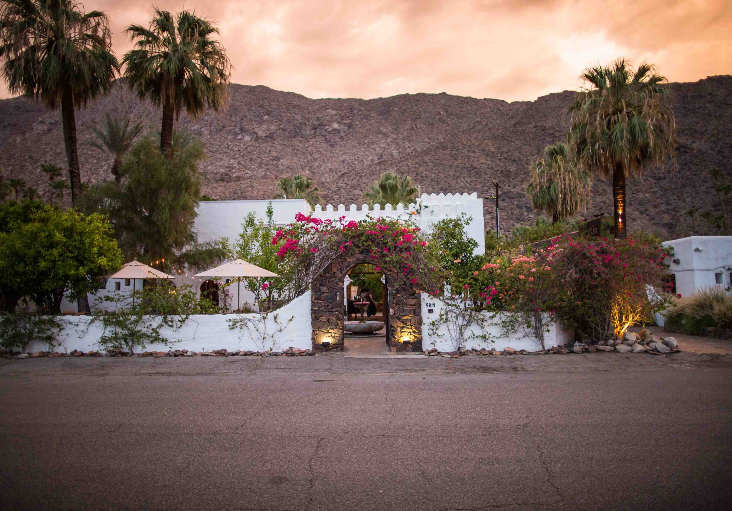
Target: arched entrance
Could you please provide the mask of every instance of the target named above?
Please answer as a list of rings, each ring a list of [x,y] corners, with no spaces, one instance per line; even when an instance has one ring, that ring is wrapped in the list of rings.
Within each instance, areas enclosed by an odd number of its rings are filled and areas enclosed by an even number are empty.
[[[345,313],[344,306],[344,279],[352,268],[373,262],[368,253],[355,253],[349,250],[334,259],[312,282],[312,305],[311,310],[313,350],[343,350]],[[386,290],[388,298],[386,315],[388,319],[387,334],[387,342],[392,351],[422,351],[422,333],[421,302],[419,292],[409,280],[386,268],[382,270],[386,278]]]

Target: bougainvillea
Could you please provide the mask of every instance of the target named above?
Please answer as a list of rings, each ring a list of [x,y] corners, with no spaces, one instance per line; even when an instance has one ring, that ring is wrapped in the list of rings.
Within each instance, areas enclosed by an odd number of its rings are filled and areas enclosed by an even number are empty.
[[[297,261],[303,278],[303,285],[310,282],[316,276],[341,253],[354,250],[369,256],[369,260],[375,265],[397,277],[411,283],[425,291],[433,291],[439,288],[440,276],[438,265],[431,260],[428,239],[421,230],[410,220],[387,218],[367,218],[360,221],[346,221],[344,217],[334,220],[317,218],[298,213],[294,222],[283,229],[277,231],[271,243],[279,247],[277,254],[280,258],[291,258]]]

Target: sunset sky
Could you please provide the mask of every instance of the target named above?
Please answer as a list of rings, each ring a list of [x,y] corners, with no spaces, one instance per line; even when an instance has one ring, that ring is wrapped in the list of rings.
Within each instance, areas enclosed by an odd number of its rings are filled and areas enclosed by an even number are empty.
[[[532,100],[547,93],[579,87],[578,77],[584,68],[625,56],[635,65],[644,59],[654,63],[670,81],[694,81],[711,75],[732,74],[732,0],[618,0],[612,1],[576,0],[186,0],[155,0],[158,8],[174,11],[186,8],[215,21],[234,67],[232,79],[234,83],[266,86],[279,90],[296,92],[312,98],[335,97],[373,98],[404,93],[428,92],[516,100]],[[147,25],[152,13],[151,0],[81,0],[87,10],[102,9],[111,17],[114,50],[120,58],[131,46],[123,30],[131,23]],[[2,83],[0,97],[9,97]]]

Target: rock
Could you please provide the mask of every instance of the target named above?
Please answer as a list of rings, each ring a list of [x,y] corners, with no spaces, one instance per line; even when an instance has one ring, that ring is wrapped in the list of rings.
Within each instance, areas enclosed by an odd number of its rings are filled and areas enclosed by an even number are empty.
[[[616,343],[616,340],[614,339],[608,339],[607,342],[607,346],[614,347]]]
[[[639,335],[641,340],[647,340],[652,334],[647,329],[643,328],[640,333]]]
[[[616,351],[622,353],[627,353],[632,351],[631,347],[624,344],[618,344],[615,348]]]
[[[559,354],[564,355],[568,353],[568,350],[563,346],[555,346],[551,348],[551,351],[556,354]]]
[[[215,356],[215,353],[211,352],[204,352],[200,353],[200,356],[207,356],[205,357]]]
[[[577,354],[581,354],[584,350],[584,348],[576,343],[571,349],[572,352]]]
[[[666,346],[672,350],[678,350],[678,344],[677,340],[673,337],[667,337],[663,339],[662,344]]]
[[[625,340],[621,343],[626,346],[631,347],[637,342],[634,338],[631,342],[631,340]]]
[[[595,353],[597,350],[597,346],[593,345],[589,345],[587,348],[587,351],[591,353]]]
[[[26,353],[23,353],[18,355],[14,358],[21,359],[26,359],[30,357],[30,355]]]
[[[626,331],[623,336],[623,341],[630,341],[631,343],[635,343],[636,337],[634,333],[628,332]]]
[[[84,353],[78,350],[74,350],[71,352],[71,356],[75,357],[79,357],[84,355]]]
[[[641,353],[646,351],[646,347],[639,343],[633,345],[632,350],[633,353]]]
[[[516,350],[510,347],[505,347],[503,351],[504,354],[515,354],[516,352]]]
[[[663,344],[664,343],[655,342],[650,345],[651,348],[661,353],[668,353],[671,351],[669,347]]]
[[[480,350],[480,354],[484,356],[490,354],[490,351],[484,348]]]
[[[47,355],[47,353],[42,351],[38,351],[33,353],[29,356],[32,358],[46,357]]]
[[[611,352],[615,350],[616,349],[612,346],[597,346],[597,350],[604,352]]]

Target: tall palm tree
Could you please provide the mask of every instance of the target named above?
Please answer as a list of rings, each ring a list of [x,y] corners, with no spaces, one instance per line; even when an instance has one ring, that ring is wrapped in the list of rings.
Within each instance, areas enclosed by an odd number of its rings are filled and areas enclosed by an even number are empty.
[[[108,92],[119,66],[111,47],[111,34],[109,30],[107,16],[101,11],[84,12],[83,6],[74,0],[0,0],[0,59],[2,63],[2,76],[6,80],[11,93],[21,93],[41,101],[49,108],[61,107],[63,131],[73,203],[81,193],[81,180],[77,146],[75,110],[100,94]]]
[[[305,199],[312,207],[321,202],[319,191],[314,181],[307,177],[299,175],[295,175],[291,177],[286,177],[279,180],[277,185],[280,192],[272,198],[279,199]]]
[[[591,172],[613,178],[614,211],[617,238],[627,237],[626,200],[626,178],[640,175],[646,166],[663,163],[669,156],[673,157],[676,141],[676,129],[675,118],[667,90],[664,86],[666,79],[656,73],[653,64],[642,63],[635,71],[626,60],[621,58],[610,65],[587,69],[581,77],[587,83],[587,87],[577,95],[576,100],[569,110],[571,114],[570,143],[576,152],[579,164]]]
[[[369,201],[371,205],[379,204],[383,207],[387,204],[391,204],[395,206],[401,203],[407,205],[416,199],[419,192],[418,187],[414,186],[412,179],[408,176],[400,177],[394,173],[387,172],[381,175],[378,181],[370,186],[363,196]]]
[[[156,105],[162,105],[163,112],[160,147],[163,154],[169,158],[171,149],[174,123],[183,108],[195,119],[208,106],[217,111],[225,106],[228,100],[228,87],[231,65],[223,46],[211,36],[220,32],[211,22],[187,11],[183,11],[174,16],[169,12],[155,8],[155,14],[148,29],[139,25],[130,25],[126,31],[135,45],[134,49],[125,54],[123,61],[126,67],[124,73],[130,87],[142,99],[147,98]]]
[[[96,127],[92,129],[97,139],[89,144],[103,152],[108,152],[114,156],[111,172],[117,184],[121,182],[122,176],[120,171],[122,167],[124,155],[128,152],[132,144],[142,130],[142,126],[139,122],[130,126],[130,121],[129,117],[122,119],[114,118],[108,112],[105,117],[105,122],[102,128]]]
[[[572,217],[589,202],[592,182],[590,172],[576,165],[571,152],[563,142],[544,147],[544,157],[533,162],[530,168],[530,182],[527,188],[527,192],[534,208],[545,213],[551,217],[553,223]]]

